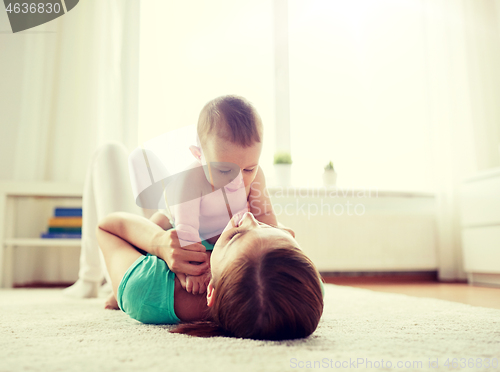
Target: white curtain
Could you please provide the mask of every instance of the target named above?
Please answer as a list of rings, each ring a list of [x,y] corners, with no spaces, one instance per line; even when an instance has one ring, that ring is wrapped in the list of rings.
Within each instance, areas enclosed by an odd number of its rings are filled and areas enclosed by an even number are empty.
[[[84,0],[65,15],[51,22],[15,35],[5,32],[0,34],[1,123],[0,130],[0,176],[1,180],[83,182],[90,154],[102,143],[109,140],[121,140],[131,151],[137,144],[139,26],[139,2],[115,0]],[[15,248],[14,281],[18,283],[40,280],[66,281],[75,274],[74,270],[66,274],[56,266],[66,264],[58,258],[60,251],[51,251],[52,260],[45,259],[49,248]],[[16,235],[27,236],[30,226],[39,224],[35,217],[29,215],[31,201],[23,201],[23,205],[18,208],[23,215],[18,216],[17,221],[23,221],[22,226],[17,226]],[[10,29],[5,12],[0,12],[0,31]],[[37,262],[44,262],[48,266],[41,270]]]
[[[476,171],[500,166],[500,2],[496,0],[473,1],[469,0],[424,0],[422,3],[426,36],[428,76],[429,106],[429,119],[432,129],[431,134],[437,204],[437,233],[439,272],[440,280],[464,279],[460,230],[459,187],[462,180]]]
[[[463,273],[458,189],[463,178],[477,171],[500,165],[500,0],[350,0],[289,0],[290,96],[292,151],[294,170],[304,182],[320,175],[321,165],[332,159],[339,174],[339,187],[345,187],[427,191],[436,192],[436,236],[439,277],[444,281],[465,278]]]

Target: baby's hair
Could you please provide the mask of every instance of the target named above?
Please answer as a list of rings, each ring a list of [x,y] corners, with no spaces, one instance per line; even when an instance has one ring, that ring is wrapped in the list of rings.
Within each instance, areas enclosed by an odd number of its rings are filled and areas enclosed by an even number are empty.
[[[281,340],[307,337],[316,329],[323,311],[323,300],[319,273],[313,263],[302,251],[285,240],[279,239],[262,254],[247,254],[232,262],[213,283],[215,289],[213,306],[209,310],[208,321],[181,324],[171,331],[201,337],[223,336],[270,340]]]
[[[197,129],[201,145],[203,145],[210,134],[215,134],[235,144],[245,147],[251,146],[254,142],[261,142],[262,132],[262,126],[261,119],[256,110],[250,102],[244,98],[234,95],[226,95],[214,99],[208,102],[203,108],[199,117]]]

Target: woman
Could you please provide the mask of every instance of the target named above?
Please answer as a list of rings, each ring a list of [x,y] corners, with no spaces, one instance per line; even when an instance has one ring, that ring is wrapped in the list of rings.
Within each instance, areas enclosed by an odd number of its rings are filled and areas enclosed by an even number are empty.
[[[322,313],[323,303],[319,274],[310,260],[301,252],[292,236],[286,231],[257,222],[251,213],[246,212],[234,228],[230,223],[217,242],[210,257],[212,277],[206,295],[194,295],[185,291],[177,277],[171,280],[171,272],[161,259],[169,261],[163,250],[168,249],[169,239],[164,236],[161,229],[145,218],[120,212],[105,217],[98,226],[97,235],[109,272],[114,292],[121,308],[133,318],[146,323],[172,323],[202,320],[207,322],[179,326],[174,332],[203,336],[225,335],[246,338],[275,340],[305,337],[311,334],[316,328]],[[129,274],[145,261],[150,259],[152,263],[138,269],[140,273],[133,281],[129,280]],[[147,256],[141,255],[132,245],[142,249],[151,254]],[[172,289],[167,290],[164,282],[170,282]],[[167,299],[161,298],[167,292]]]
[[[181,249],[174,230],[164,230],[169,227],[164,221],[157,221],[159,225],[133,212],[114,212],[101,219],[95,233],[104,257],[115,296],[121,309],[133,318],[145,323],[160,323],[173,324],[184,322],[172,331],[200,336],[223,335],[259,339],[289,339],[309,336],[316,328],[323,310],[321,283],[318,272],[310,260],[302,253],[293,237],[287,231],[258,223],[250,213],[235,217],[234,226],[230,223],[217,242],[212,253],[198,243]],[[126,150],[118,144],[110,144],[101,149],[100,161],[93,168],[106,164],[115,170],[115,176],[108,180],[108,189],[129,188],[125,177],[116,175],[117,164],[112,165],[113,161],[126,159]],[[185,290],[174,271],[180,274],[191,273],[195,275],[201,274],[209,265],[212,276],[206,294],[191,294]],[[140,254],[136,248],[143,250],[147,255]],[[122,210],[121,206],[117,205],[115,210]],[[202,265],[192,265],[193,261]]]

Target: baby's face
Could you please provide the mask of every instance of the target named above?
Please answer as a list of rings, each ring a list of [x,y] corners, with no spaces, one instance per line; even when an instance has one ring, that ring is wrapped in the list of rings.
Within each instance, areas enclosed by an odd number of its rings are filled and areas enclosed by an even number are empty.
[[[210,170],[212,173],[212,180],[215,179],[219,180],[224,179],[228,180],[225,185],[228,191],[234,191],[244,186],[248,189],[250,185],[255,179],[258,169],[258,165],[263,143],[255,142],[250,146],[245,148],[218,137],[212,136],[207,139],[203,149],[202,164],[210,164]],[[208,174],[207,179],[210,183],[210,177]]]

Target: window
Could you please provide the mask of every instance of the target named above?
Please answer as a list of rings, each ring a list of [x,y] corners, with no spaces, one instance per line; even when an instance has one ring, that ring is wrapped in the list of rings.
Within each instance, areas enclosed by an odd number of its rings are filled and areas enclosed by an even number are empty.
[[[332,160],[338,174],[338,186],[355,187],[375,187],[383,189],[430,190],[432,186],[431,150],[427,112],[425,48],[423,19],[420,1],[311,1],[289,0],[289,37],[291,149],[295,166],[293,172],[301,178],[316,181],[320,179],[323,165]]]
[[[262,0],[253,1],[169,2],[156,0],[141,4],[141,30],[139,136],[140,143],[169,130],[196,123],[199,112],[205,103],[216,96],[232,93],[244,96],[253,102],[262,117],[266,130],[261,164],[272,183],[272,160],[276,147],[276,91],[289,95],[290,133],[293,181],[295,185],[320,186],[323,167],[330,160],[334,161],[340,187],[363,187],[406,190],[432,190],[431,153],[428,113],[425,48],[425,30],[420,1],[364,0],[351,1],[319,0],[310,1],[288,0],[288,23],[288,93],[276,89],[274,28],[276,16],[273,2]]]
[[[188,2],[152,0],[141,4],[139,123],[138,139],[140,144],[168,131],[197,123],[199,112],[208,101],[220,95],[235,94],[243,96],[252,102],[262,118],[265,128],[265,137],[262,158],[263,165],[272,171],[272,158],[274,151],[274,78],[272,2],[264,0],[240,1],[225,0]]]

